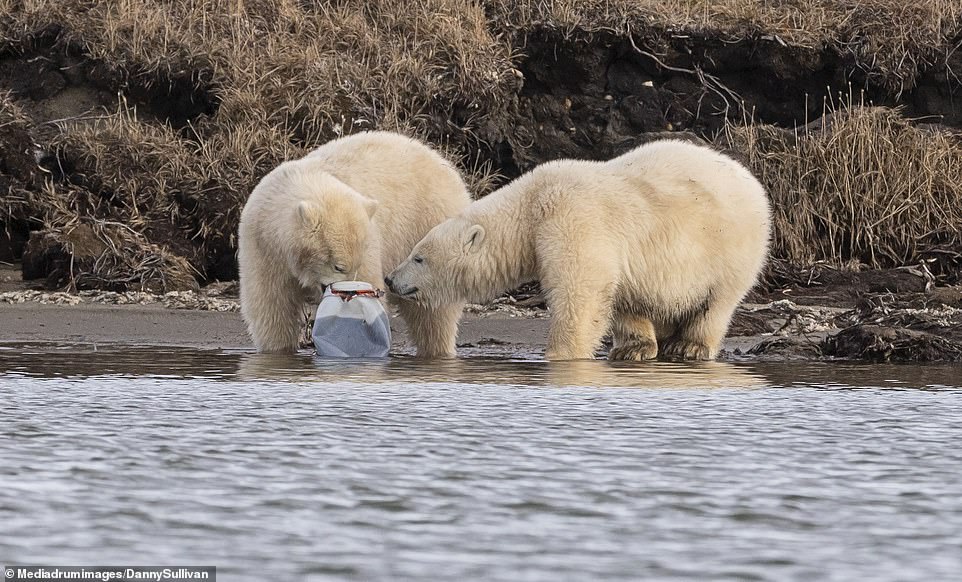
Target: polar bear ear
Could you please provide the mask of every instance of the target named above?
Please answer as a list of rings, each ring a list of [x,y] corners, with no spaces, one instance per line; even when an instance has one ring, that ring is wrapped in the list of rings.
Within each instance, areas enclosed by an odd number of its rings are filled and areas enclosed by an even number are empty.
[[[320,213],[318,207],[307,200],[301,200],[297,206],[297,214],[298,218],[304,226],[312,228],[317,221]]]
[[[467,229],[463,238],[463,246],[465,251],[473,251],[478,249],[485,236],[485,230],[481,225],[475,224]]]
[[[369,198],[366,198],[364,202],[364,206],[369,218],[373,218],[377,210],[379,205],[377,201]]]

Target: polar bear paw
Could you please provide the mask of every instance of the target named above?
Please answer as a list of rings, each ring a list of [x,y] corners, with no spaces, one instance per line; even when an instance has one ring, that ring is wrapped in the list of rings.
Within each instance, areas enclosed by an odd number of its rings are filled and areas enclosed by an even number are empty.
[[[695,360],[711,360],[709,347],[702,343],[685,340],[671,340],[664,343],[661,353],[662,356],[668,359]]]
[[[657,358],[658,348],[656,343],[650,340],[636,339],[632,339],[622,345],[612,348],[608,355],[608,359],[612,361],[638,361],[651,360]]]

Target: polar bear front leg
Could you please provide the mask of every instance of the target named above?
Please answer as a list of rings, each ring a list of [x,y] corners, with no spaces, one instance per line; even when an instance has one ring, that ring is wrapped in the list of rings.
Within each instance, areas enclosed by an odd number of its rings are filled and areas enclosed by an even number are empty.
[[[398,304],[399,313],[406,323],[410,335],[417,349],[417,358],[450,358],[456,356],[456,339],[459,321],[463,311],[464,303],[449,304],[438,306],[426,306],[410,301],[401,300]]]
[[[546,294],[548,307],[551,315],[547,348],[545,354],[546,359],[553,360],[593,359],[602,338],[608,329],[611,315],[611,299],[604,297],[605,289],[599,289],[592,293],[578,294],[561,291]]]
[[[655,329],[651,321],[644,317],[629,313],[616,312],[613,317],[612,325],[613,345],[608,355],[608,359],[614,361],[622,360],[633,361],[651,360],[657,357],[658,347]]]
[[[303,301],[303,293],[297,281],[288,274],[272,266],[261,266],[249,269],[242,273],[240,293],[242,315],[248,326],[249,332],[257,351],[264,353],[294,353],[299,347],[305,324]]]
[[[593,262],[586,257],[584,261],[576,260],[559,261],[560,264],[550,266],[543,263],[541,282],[551,317],[548,341],[545,357],[549,360],[593,359],[603,337],[610,325],[614,296],[616,272],[602,261]]]

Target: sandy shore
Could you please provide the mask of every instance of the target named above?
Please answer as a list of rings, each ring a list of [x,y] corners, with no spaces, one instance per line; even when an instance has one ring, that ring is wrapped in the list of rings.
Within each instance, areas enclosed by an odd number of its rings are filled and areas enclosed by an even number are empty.
[[[195,309],[172,309],[159,303],[119,305],[93,303],[86,300],[75,305],[28,301],[21,303],[6,303],[0,300],[0,343],[18,343],[111,344],[118,345],[188,347],[209,349],[254,350],[238,311],[224,312]],[[482,313],[466,313],[462,319],[457,342],[461,352],[472,354],[541,356],[546,346],[549,318],[526,316],[512,312],[493,311]],[[0,292],[23,292],[35,287],[21,281],[19,271],[8,265],[0,265]],[[414,353],[402,318],[395,316],[391,320],[395,352]],[[753,336],[726,339],[725,350],[746,349],[762,338]],[[236,301],[236,296],[227,296],[227,301]]]
[[[723,360],[768,360],[841,358],[883,361],[962,361],[962,288],[938,288],[924,293],[860,294],[862,304],[857,307],[855,298],[839,296],[847,290],[845,286],[814,288],[815,295],[756,297],[757,303],[746,303],[737,310],[719,356]],[[185,347],[211,349],[254,350],[238,310],[235,283],[214,284],[201,291],[154,295],[139,293],[82,292],[78,294],[46,293],[24,283],[12,267],[0,265],[0,343],[42,343]],[[458,339],[459,354],[467,356],[512,356],[540,359],[545,349],[550,320],[542,308],[526,307],[508,295],[487,306],[471,306],[464,315]],[[393,316],[394,353],[411,355],[414,351],[401,317]]]
[[[50,305],[31,302],[19,304],[0,304],[0,342],[46,342],[174,346],[231,349],[253,349],[240,314],[180,309],[169,309],[159,305]],[[505,345],[522,346],[527,350],[543,350],[547,335],[548,319],[514,318],[496,315],[482,317],[466,313],[457,342],[463,346]],[[408,338],[401,320],[395,316],[392,320],[396,346],[402,351],[408,349]]]
[[[159,303],[123,305],[115,305],[84,302],[74,305],[51,304],[34,301],[7,303],[0,301],[0,343],[49,342],[76,344],[112,344],[191,347],[213,349],[253,349],[239,312],[223,312],[194,309],[171,309]],[[458,341],[462,348],[488,347],[493,351],[517,351],[529,353],[543,351],[546,342],[548,319],[513,317],[497,313],[481,315],[467,313],[463,318]],[[0,264],[0,292],[23,292],[37,286],[21,281],[19,269],[12,265]],[[398,317],[392,317],[395,349],[401,352],[413,351],[403,321]],[[237,301],[235,296],[227,296],[227,301]]]

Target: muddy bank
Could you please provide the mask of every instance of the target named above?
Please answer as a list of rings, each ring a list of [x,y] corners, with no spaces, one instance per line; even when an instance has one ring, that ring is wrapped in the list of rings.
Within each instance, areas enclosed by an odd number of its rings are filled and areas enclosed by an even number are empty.
[[[820,318],[807,309],[799,310],[783,305],[772,307],[749,305],[735,317],[733,334],[726,339],[719,359],[733,361],[821,360],[831,359],[906,362],[962,361],[962,334],[945,330],[921,331],[908,327],[857,324],[841,328],[837,318],[846,313],[828,309],[831,317]],[[179,346],[200,348],[253,350],[239,313],[167,308],[162,304],[107,305],[95,303],[72,305],[43,304],[35,302],[15,304],[0,302],[0,344],[23,343],[107,344],[134,346]],[[541,358],[545,347],[549,322],[547,317],[519,316],[497,312],[481,314],[465,314],[458,338],[458,353],[464,357],[483,356]],[[405,332],[403,321],[395,316],[392,321],[396,354],[413,354],[413,348]],[[779,328],[776,332],[747,333],[742,324],[748,320],[759,322],[762,329]],[[957,331],[962,323],[958,310],[953,325]],[[601,350],[597,357],[604,357],[606,350]]]
[[[777,294],[754,292],[735,314],[719,359],[763,361],[840,359],[894,362],[962,362],[962,286],[898,292],[894,289],[908,284],[901,271],[848,275],[848,285],[782,289]],[[46,292],[21,281],[14,267],[0,268],[0,342],[58,342],[84,344],[150,345],[242,349],[253,349],[239,314],[236,283],[218,284],[195,291],[154,294],[142,292]],[[460,355],[541,358],[546,344],[550,316],[536,286],[527,286],[484,306],[468,306],[457,338]],[[396,354],[414,354],[402,320],[392,316]],[[605,356],[611,340],[607,340],[596,356]],[[881,292],[862,291],[880,285]]]
[[[608,159],[670,131],[685,139],[701,137],[710,143],[728,119],[751,118],[757,122],[788,129],[810,124],[848,100],[902,108],[907,116],[962,131],[962,110],[957,106],[962,84],[951,72],[962,69],[962,51],[953,51],[920,73],[910,84],[896,87],[854,63],[852,57],[834,47],[814,48],[787,45],[775,37],[733,39],[716,36],[648,30],[635,37],[603,32],[582,35],[546,30],[528,34],[518,66],[525,81],[518,95],[518,114],[511,122],[515,129],[508,142],[511,159],[499,158],[499,169],[509,178],[544,161],[559,158]]]

